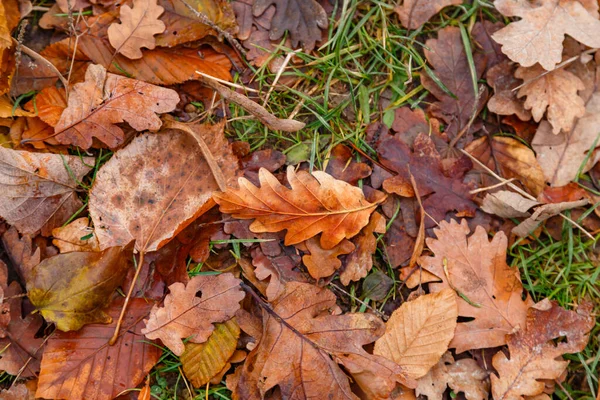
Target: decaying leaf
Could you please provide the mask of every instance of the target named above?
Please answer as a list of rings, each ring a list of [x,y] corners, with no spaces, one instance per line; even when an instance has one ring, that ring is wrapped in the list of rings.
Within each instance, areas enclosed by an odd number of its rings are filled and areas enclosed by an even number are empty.
[[[143,326],[142,320],[150,311],[150,305],[145,299],[131,299],[118,340],[111,347],[108,343],[114,332],[119,314],[123,304],[122,300],[115,301],[107,311],[113,323],[108,325],[100,324],[87,325],[77,332],[56,332],[49,338],[44,352],[36,397],[57,399],[88,400],[111,400],[126,390],[137,386],[149,372],[160,357],[160,349],[154,344],[143,340],[140,331]]]
[[[506,17],[521,17],[522,19],[513,23],[493,34],[493,38],[502,45],[502,51],[512,60],[524,67],[529,67],[538,63],[546,70],[553,70],[562,59],[563,42],[565,35],[569,35],[578,41],[592,48],[600,48],[600,22],[598,18],[598,3],[591,1],[549,0],[533,3],[527,0],[494,0],[494,6]]]
[[[479,225],[469,239],[469,228],[465,220],[460,224],[452,219],[450,223],[443,221],[435,231],[437,239],[429,238],[425,241],[435,256],[425,256],[420,259],[421,266],[441,279],[442,283],[430,283],[431,292],[438,292],[449,287],[457,290],[458,300],[458,312],[460,317],[475,318],[471,321],[459,323],[449,348],[456,348],[457,353],[472,349],[497,347],[505,344],[505,336],[517,328],[525,326],[526,313],[533,300],[528,296],[523,300],[523,289],[519,276],[519,271],[508,266],[506,262],[507,239],[503,232],[497,232],[490,243],[484,228]]]
[[[444,289],[438,293],[423,295],[415,300],[403,303],[401,307],[395,311],[387,322],[385,334],[375,342],[374,353],[390,359],[404,368],[408,376],[414,379],[422,378],[440,359],[447,350],[457,324],[458,311],[456,297],[453,289]]]
[[[240,309],[239,303],[245,296],[239,285],[240,281],[227,273],[213,276],[196,276],[189,281],[187,285],[177,282],[168,287],[170,292],[165,298],[163,307],[154,306],[142,332],[148,339],[159,339],[178,356],[183,354],[185,349],[182,339],[187,337],[193,343],[202,343],[206,341],[214,330],[213,323],[224,322],[232,318],[236,311]]]
[[[276,9],[271,25],[268,37],[272,40],[279,40],[288,30],[291,39],[293,48],[295,48],[301,43],[306,52],[313,49],[316,42],[321,40],[321,30],[326,29],[328,25],[327,15],[321,5],[315,0],[255,0],[253,6],[253,12],[254,16],[259,16],[265,12],[272,4]]]
[[[481,206],[482,210],[488,213],[497,215],[503,218],[518,218],[530,216],[528,210],[535,206],[539,205],[540,203],[534,200],[530,200],[515,192],[504,190],[486,194]]]
[[[111,302],[111,296],[116,288],[121,284],[130,265],[127,261],[131,256],[131,250],[118,247],[114,247],[101,252],[74,252],[57,255],[44,260],[33,269],[31,276],[27,283],[28,296],[33,305],[37,308],[45,319],[55,323],[58,329],[64,331],[77,330],[86,324],[99,323],[110,323],[112,318],[102,310]]]
[[[25,151],[18,151],[0,147],[0,215],[10,224],[14,226],[22,233],[34,233],[41,230],[43,235],[49,235],[53,228],[62,224],[83,205],[76,195],[77,184],[91,168],[95,161],[93,157],[83,157],[46,153],[33,153]]]
[[[89,225],[89,220],[86,216],[75,220],[65,226],[53,229],[52,233],[53,239],[52,244],[59,248],[60,252],[64,253],[76,251],[88,251],[90,252],[99,251],[99,245],[93,229]]]
[[[494,136],[491,141],[485,136],[472,142],[464,149],[493,171],[499,172],[499,175],[507,179],[513,178],[518,179],[535,197],[545,188],[545,180],[542,168],[536,159],[534,152],[519,141],[513,138],[507,137]]]
[[[185,374],[195,387],[199,388],[205,385],[227,365],[230,358],[236,350],[237,343],[240,333],[240,329],[234,318],[223,323],[219,323],[215,324],[214,330],[206,342],[200,344],[189,342],[185,343],[185,351],[181,354],[180,359]]]
[[[439,101],[432,105],[431,111],[434,116],[443,120],[448,126],[446,130],[449,136],[453,137],[466,127],[473,114],[479,113],[484,104],[485,94],[477,95],[472,83],[473,78],[469,66],[469,62],[462,41],[459,27],[445,27],[438,32],[438,38],[427,40],[425,52],[427,59],[434,68],[435,75],[452,93],[454,97],[448,94],[430,77],[425,74],[421,74],[421,80],[424,87],[436,97]],[[477,79],[483,75],[485,64],[485,58],[477,53],[474,57]]]
[[[143,55],[141,51],[142,47],[152,49],[155,47],[155,40],[154,35],[162,33],[166,27],[165,23],[157,18],[163,13],[164,8],[158,5],[156,0],[133,0],[133,8],[126,4],[120,7],[120,17],[121,23],[114,23],[108,28],[107,32],[110,43],[115,48],[117,52],[131,59],[140,59]]]
[[[576,176],[589,151],[599,135],[598,127],[600,123],[600,92],[595,92],[586,104],[585,114],[575,122],[573,129],[569,132],[561,132],[556,136],[549,122],[542,121],[532,141],[532,146],[537,154],[537,158],[546,179],[552,186],[564,186],[573,180]],[[590,156],[588,162],[582,167],[582,173],[586,172],[594,166],[600,157],[600,153],[596,152]]]
[[[194,138],[187,133],[177,130],[168,130],[155,134],[145,134],[137,137],[126,147],[117,152],[99,171],[90,194],[90,212],[101,249],[124,245],[135,239],[137,249],[143,251],[153,251],[158,249],[214,204],[210,202],[211,193],[219,188]],[[213,135],[222,135],[222,125],[216,126],[205,125],[200,128]],[[216,154],[223,149],[219,147],[214,150]]]
[[[531,216],[522,222],[517,227],[513,228],[512,232],[521,237],[526,237],[544,221],[566,210],[584,206],[590,203],[588,199],[586,199],[576,201],[559,203],[545,204],[537,207]]]
[[[155,113],[165,113],[173,110],[179,101],[177,92],[132,79],[108,73],[105,68],[100,65],[90,65],[86,73],[86,81],[76,84],[70,94],[67,107],[55,127],[56,139],[62,144],[72,144],[86,149],[92,146],[92,138],[95,137],[113,148],[118,146],[124,142],[124,132],[116,123],[127,122],[137,131],[150,130],[158,130],[162,123]]]
[[[360,162],[356,162],[352,160],[353,156],[351,150],[346,146],[342,144],[339,144],[332,149],[325,171],[337,179],[345,181],[353,185],[357,185],[358,181],[367,177],[371,174],[371,169],[367,164]]]
[[[320,245],[325,249],[331,249],[344,239],[348,239],[356,235],[368,222],[370,215],[377,206],[366,201],[361,190],[342,181],[336,180],[322,171],[316,171],[311,174],[304,171],[295,172],[291,165],[287,171],[287,179],[292,189],[287,188],[265,169],[259,170],[259,177],[262,187],[257,187],[244,178],[240,178],[239,183],[240,189],[232,189],[222,193],[213,193],[213,198],[220,206],[221,212],[231,214],[236,218],[245,219],[256,219],[249,228],[254,232],[275,232],[287,229],[285,245],[297,244],[321,233]]]
[[[340,255],[344,255],[352,252],[355,248],[354,244],[348,240],[344,239],[331,249],[325,249],[321,247],[318,237],[313,237],[296,246],[301,249],[310,252],[301,258],[308,271],[313,278],[318,280],[332,275],[335,271],[341,267],[342,263],[338,258]]]
[[[342,364],[370,399],[387,399],[397,382],[412,386],[416,383],[407,377],[403,368],[381,356],[371,355],[364,350],[363,346],[373,341],[384,332],[384,323],[372,314],[362,313],[331,315],[329,310],[336,309],[336,298],[333,293],[310,284],[291,282],[286,285],[285,293],[272,302],[272,309],[281,319],[275,318],[268,312],[263,312],[264,331],[259,343],[249,355],[241,370],[233,395],[242,398],[263,398],[264,394],[274,387],[279,387],[283,398],[320,398],[325,394],[331,399],[359,399],[351,391],[349,379],[338,365]]]
[[[450,352],[446,352],[442,357],[438,364],[431,369],[428,374],[418,380],[418,385],[415,392],[419,395],[426,395],[428,400],[442,400],[447,385],[456,393],[463,392],[467,400],[488,400],[489,396],[490,384],[488,377],[488,372],[481,368],[475,360],[467,358],[455,361]]]
[[[557,135],[560,131],[569,132],[575,120],[583,116],[585,112],[585,102],[577,93],[585,88],[584,83],[574,74],[562,68],[548,72],[539,66],[534,66],[529,68],[519,67],[515,73],[515,77],[522,79],[526,84],[518,90],[518,98],[526,97],[524,107],[530,111],[535,121],[539,122],[547,111],[547,120],[553,127],[553,133]]]
[[[543,380],[551,380],[558,379],[567,368],[568,362],[562,359],[563,354],[581,352],[589,340],[589,333],[594,325],[594,317],[590,316],[591,304],[580,305],[577,311],[568,311],[562,308],[556,303],[545,299],[528,310],[527,324],[520,330],[507,336],[507,341],[510,354],[510,359],[501,350],[493,358],[493,364],[499,375],[492,374],[491,379],[493,396],[495,400],[520,400],[527,396],[535,396],[543,393],[545,386]],[[565,337],[567,341],[553,342]]]
[[[300,263],[300,257],[293,254],[291,255],[283,254],[276,256],[266,256],[260,248],[252,249],[252,264],[255,268],[254,272],[257,279],[264,281],[268,279],[268,285],[265,291],[267,298],[271,301],[275,299],[284,292],[286,283],[293,281],[306,282],[306,277],[299,271],[294,270]]]
[[[410,29],[417,29],[445,7],[452,5],[456,5],[461,4],[462,0],[404,0],[402,4],[395,7],[394,10],[398,15],[403,26]]]

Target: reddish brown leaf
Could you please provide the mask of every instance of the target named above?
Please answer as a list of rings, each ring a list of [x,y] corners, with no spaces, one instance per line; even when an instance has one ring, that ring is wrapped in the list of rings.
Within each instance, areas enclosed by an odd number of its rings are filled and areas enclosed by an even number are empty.
[[[170,293],[165,298],[164,307],[153,306],[149,319],[145,321],[146,327],[141,331],[148,339],[159,339],[177,355],[183,354],[185,348],[182,339],[187,338],[194,343],[204,343],[214,330],[213,323],[224,322],[232,318],[240,307],[239,303],[245,296],[239,285],[241,281],[227,273],[214,276],[196,276],[189,281],[187,285],[176,283],[169,286]]]
[[[335,271],[341,267],[342,263],[338,258],[340,255],[344,255],[352,252],[355,248],[353,243],[345,239],[330,249],[323,249],[320,245],[319,239],[314,237],[295,246],[309,253],[303,256],[302,260],[308,271],[313,278],[318,280],[332,275]]]
[[[576,183],[572,182],[562,187],[545,187],[542,193],[538,196],[538,200],[543,203],[553,203],[570,202],[580,200],[584,198],[588,198],[589,196],[588,192],[582,187]]]
[[[114,332],[117,319],[124,302],[120,299],[112,304],[108,311],[114,322],[108,325],[100,324],[89,325],[76,332],[56,332],[49,338],[44,352],[36,397],[51,398],[66,398],[74,400],[109,400],[115,398],[125,390],[136,387],[159,359],[160,351],[155,345],[141,339],[142,319],[149,313],[150,305],[143,299],[134,299],[130,302],[119,337],[112,347],[108,343]]]
[[[259,247],[252,250],[252,263],[255,268],[254,272],[257,279],[261,280],[265,280],[269,279],[268,285],[265,294],[271,302],[284,292],[286,283],[295,281],[302,282],[306,282],[306,278],[302,273],[294,269],[300,265],[300,257],[294,254],[290,255],[283,254],[278,256],[270,257],[265,255]]]
[[[514,74],[515,66],[511,62],[507,60],[496,65],[488,70],[486,77],[488,83],[494,90],[494,95],[489,100],[487,105],[489,110],[499,115],[509,115],[516,114],[521,120],[525,121],[530,120],[532,116],[529,110],[525,109],[524,102],[517,97],[518,92],[513,90],[523,83],[520,79],[515,79]]]
[[[262,186],[257,188],[244,178],[239,179],[240,189],[231,189],[226,192],[213,194],[213,198],[220,206],[221,212],[230,214],[239,219],[256,219],[250,227],[253,232],[275,232],[287,229],[285,245],[297,244],[322,232],[320,242],[323,249],[331,249],[345,238],[350,238],[357,234],[368,222],[369,216],[377,206],[366,201],[361,190],[320,171],[316,171],[312,175],[304,171],[295,173],[293,167],[288,167],[287,176],[291,189],[284,187],[274,176],[264,169],[260,170],[259,175]]]
[[[448,6],[461,4],[461,0],[429,0],[425,1],[417,0],[404,0],[402,5],[394,6],[394,11],[398,14],[403,26],[410,29],[417,29],[420,27],[432,17],[444,8]]]
[[[353,185],[357,185],[358,181],[367,177],[371,174],[371,169],[367,164],[352,160],[353,156],[351,150],[346,146],[342,144],[339,144],[331,150],[331,155],[328,161],[326,170],[325,171],[337,179],[345,181]]]
[[[385,358],[367,353],[362,346],[372,342],[384,332],[384,324],[375,315],[362,313],[338,315],[331,315],[329,311],[337,308],[335,294],[310,284],[291,282],[286,285],[285,293],[272,303],[272,309],[281,319],[275,318],[269,313],[263,312],[264,333],[257,347],[249,354],[246,362],[241,368],[238,384],[234,389],[234,396],[244,399],[251,398],[261,398],[272,388],[279,387],[283,398],[319,398],[326,394],[332,399],[359,399],[351,391],[349,379],[338,365],[342,364],[369,398],[388,398],[396,383],[414,384],[405,374],[403,368]]]

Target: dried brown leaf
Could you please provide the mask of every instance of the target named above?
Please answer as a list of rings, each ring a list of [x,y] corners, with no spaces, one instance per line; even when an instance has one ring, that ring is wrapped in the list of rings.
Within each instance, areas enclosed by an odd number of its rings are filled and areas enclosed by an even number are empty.
[[[239,285],[241,281],[235,278],[229,273],[219,275],[207,276],[196,276],[189,281],[187,285],[177,282],[168,287],[170,292],[165,298],[164,307],[154,306],[142,332],[148,339],[159,339],[176,355],[183,355],[185,348],[182,339],[187,337],[193,343],[202,343],[206,341],[214,330],[213,323],[224,322],[232,318],[236,311],[240,309],[239,303],[245,296]]]
[[[417,379],[423,377],[436,364],[447,350],[457,324],[458,311],[456,297],[454,291],[448,288],[434,294],[423,295],[412,301],[403,303],[392,315],[386,324],[386,333],[375,342],[374,353],[388,358],[403,367],[410,378]]]
[[[490,111],[500,115],[509,115],[516,114],[518,118],[524,121],[530,120],[532,116],[530,111],[525,107],[522,100],[517,97],[518,92],[513,90],[522,83],[519,79],[515,79],[514,74],[515,65],[507,60],[494,66],[487,71],[486,78],[488,83],[494,90],[494,94],[489,100],[487,106]]]
[[[367,164],[360,162],[356,162],[352,160],[353,156],[351,150],[346,146],[342,144],[337,144],[331,151],[325,171],[337,179],[345,181],[353,185],[357,185],[359,180],[366,178],[371,174],[371,169]]]
[[[531,214],[527,211],[533,207],[540,204],[540,203],[534,200],[530,200],[515,192],[504,190],[486,194],[481,206],[481,209],[486,212],[492,214],[497,215],[503,218],[516,218],[527,217]]]
[[[449,6],[461,4],[461,0],[404,0],[402,4],[394,7],[394,10],[398,15],[403,26],[409,29],[417,29],[420,27],[432,17],[444,8]]]
[[[332,275],[335,271],[341,267],[342,263],[338,258],[340,255],[344,255],[352,252],[355,248],[354,244],[348,240],[344,239],[331,249],[326,249],[322,248],[317,237],[313,237],[295,246],[302,250],[310,252],[301,258],[308,271],[313,278],[318,280]]]
[[[0,215],[10,224],[14,226],[22,233],[34,233],[41,230],[43,235],[49,235],[53,228],[62,224],[83,205],[76,194],[78,183],[91,168],[95,160],[91,157],[83,157],[46,153],[33,153],[25,151],[18,151],[0,147]]]
[[[452,219],[450,223],[443,221],[435,231],[437,239],[431,238],[426,239],[427,245],[434,255],[420,258],[421,266],[441,279],[442,283],[430,283],[431,292],[437,292],[450,287],[461,293],[458,303],[458,311],[460,317],[475,318],[471,321],[459,323],[450,346],[460,353],[466,350],[500,346],[505,344],[505,336],[516,328],[525,326],[526,312],[532,302],[529,296],[522,300],[523,289],[519,276],[519,271],[508,266],[506,262],[507,239],[503,232],[497,232],[490,243],[487,234],[480,225],[468,239],[469,227],[464,219],[460,225]]]
[[[331,249],[344,239],[354,237],[368,222],[369,217],[377,205],[368,202],[360,189],[338,180],[321,171],[310,174],[304,171],[294,172],[293,166],[287,169],[287,179],[292,189],[285,188],[274,176],[264,169],[259,170],[261,187],[254,186],[246,178],[240,178],[239,183],[240,189],[231,189],[226,192],[213,194],[213,198],[220,206],[221,212],[231,214],[236,218],[245,219],[256,219],[249,228],[254,232],[275,232],[287,229],[285,240],[286,245],[296,244],[322,233],[320,243],[324,249]]]
[[[532,215],[512,230],[512,232],[521,237],[526,237],[540,225],[544,221],[566,210],[584,206],[590,203],[588,199],[586,199],[576,201],[559,203],[554,203],[542,205],[536,208]]]
[[[133,8],[126,4],[122,5],[120,9],[120,17],[121,23],[113,23],[107,30],[108,39],[117,52],[131,59],[140,59],[143,55],[141,51],[142,47],[150,49],[154,49],[155,45],[155,40],[154,35],[162,33],[166,27],[165,23],[157,18],[164,12],[164,8],[158,5],[156,0],[133,0]]]
[[[508,17],[522,17],[519,21],[513,23],[493,34],[493,38],[502,45],[502,51],[512,60],[524,67],[529,67],[538,63],[546,70],[553,70],[561,60],[565,35],[569,35],[578,41],[592,48],[600,47],[600,21],[598,21],[598,6],[597,2],[586,0],[550,0],[534,3],[527,0],[495,0],[494,5],[499,12]]]
[[[89,220],[86,216],[75,220],[65,226],[53,229],[52,233],[53,239],[52,244],[59,248],[60,252],[64,253],[76,251],[83,251],[94,252],[100,250],[98,242],[93,229],[89,225]]]

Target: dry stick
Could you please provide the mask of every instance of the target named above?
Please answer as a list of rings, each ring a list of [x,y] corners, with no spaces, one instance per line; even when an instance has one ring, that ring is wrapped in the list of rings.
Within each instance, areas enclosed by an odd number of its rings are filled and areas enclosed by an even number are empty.
[[[131,283],[117,322],[114,333],[108,343],[111,346],[115,344],[118,339],[120,330],[127,307],[136,283],[143,266],[145,252],[140,250],[137,268]]]
[[[257,93],[261,93],[260,92],[259,90],[244,86],[215,77],[208,74],[206,74],[200,71],[194,71],[198,74],[206,78],[211,79],[220,83],[246,91]]]
[[[480,161],[469,153],[462,149],[459,150],[466,155],[474,162],[481,167],[487,172],[497,179],[502,182],[506,182],[506,180],[498,175],[486,166]],[[580,225],[575,221],[560,212],[559,214],[561,217],[578,228],[578,229],[592,240],[596,239]],[[505,184],[525,197],[533,201],[537,201],[537,199],[515,185],[509,182]]]
[[[291,51],[293,52],[288,53],[282,64],[278,70],[276,74],[275,78],[268,91],[263,102],[262,106],[265,107],[271,94],[280,78],[283,72],[291,59],[300,49],[296,50]]]
[[[33,50],[22,44],[19,44],[13,37],[13,42],[17,44],[20,48],[22,52],[26,54],[35,60],[40,62],[44,64],[52,70],[66,88],[69,85],[58,69],[48,60]]]
[[[257,103],[217,82],[202,75],[201,76],[200,81],[205,85],[218,92],[221,97],[238,105],[259,119],[264,125],[273,130],[279,130],[287,132],[295,132],[305,127],[305,123],[289,119],[280,119],[271,114],[263,107]]]
[[[494,189],[505,185],[516,180],[516,178],[511,178],[507,180],[497,183],[497,184],[481,188],[476,189],[469,191],[469,194],[475,194],[486,191]]]

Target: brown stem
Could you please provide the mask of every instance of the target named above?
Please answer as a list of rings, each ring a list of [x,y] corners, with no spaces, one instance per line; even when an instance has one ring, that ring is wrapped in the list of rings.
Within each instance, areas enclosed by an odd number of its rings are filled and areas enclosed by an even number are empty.
[[[145,252],[140,250],[138,265],[135,273],[131,283],[126,297],[119,317],[116,325],[114,334],[108,343],[111,346],[115,344],[119,336],[119,332],[121,327],[126,310],[136,283],[143,266]]]

